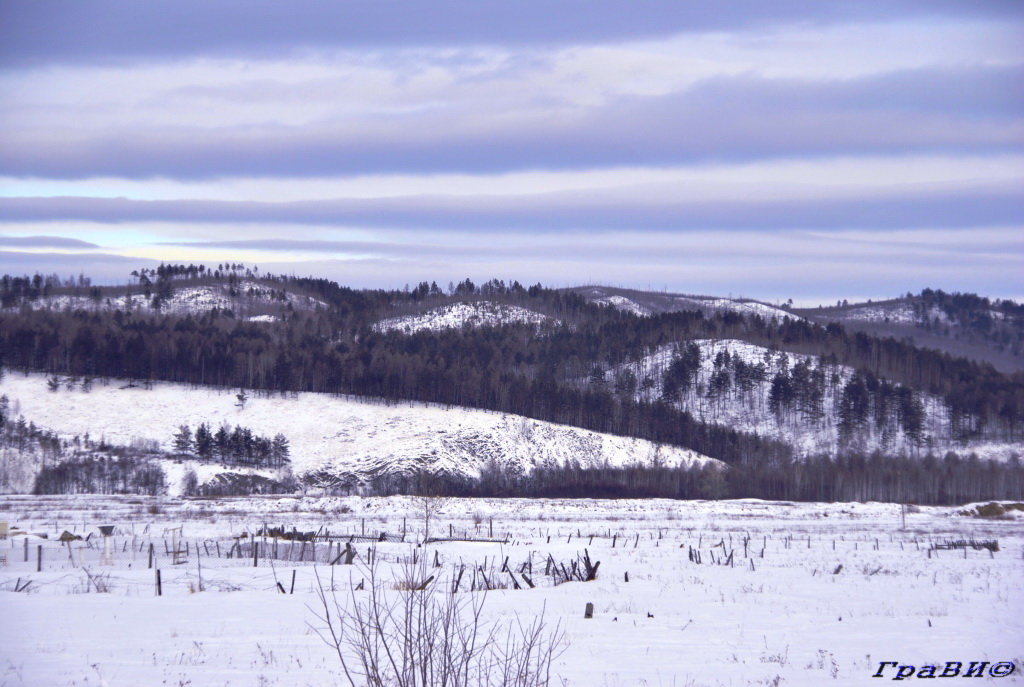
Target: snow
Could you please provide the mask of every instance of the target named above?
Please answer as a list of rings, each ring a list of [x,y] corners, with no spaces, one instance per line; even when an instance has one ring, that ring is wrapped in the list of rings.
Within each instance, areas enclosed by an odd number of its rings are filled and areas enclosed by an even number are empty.
[[[540,614],[564,630],[568,646],[553,665],[553,686],[709,685],[869,685],[882,660],[920,667],[954,661],[1015,661],[1014,685],[1023,669],[1019,638],[1024,635],[1024,521],[960,517],[960,508],[923,507],[906,515],[905,529],[897,505],[734,501],[450,499],[442,503],[431,527],[485,537],[490,527],[507,543],[445,543],[415,548],[423,533],[421,501],[414,498],[285,498],[188,500],[129,497],[0,497],[0,510],[15,529],[50,535],[47,540],[28,535],[31,556],[22,560],[23,534],[0,543],[8,564],[0,569],[0,680],[11,687],[46,685],[218,685],[226,687],[340,684],[337,660],[313,632],[316,583],[310,551],[281,542],[278,561],[223,557],[239,536],[267,522],[306,531],[357,532],[408,532],[407,541],[372,545],[385,581],[412,555],[441,566],[425,568],[446,588],[458,563],[497,572],[506,555],[513,570],[532,560],[535,589],[499,589],[486,593],[484,621],[529,621]],[[542,572],[548,554],[558,561],[572,560],[585,549],[601,564],[596,581],[554,585]],[[333,581],[344,606],[351,587],[367,577],[364,560],[370,545],[358,542],[356,566],[325,566],[326,544],[317,543],[317,574]],[[98,537],[64,546],[54,540],[63,529],[94,534],[98,524],[115,524],[112,565],[102,566]],[[930,550],[932,544],[956,539],[998,539],[1000,550]],[[173,544],[174,530],[192,547],[176,566],[163,546]],[[153,542],[164,595],[157,597],[146,551]],[[95,593],[85,572],[108,576],[109,593]],[[43,546],[43,571],[37,573],[35,547]],[[713,564],[730,550],[734,566]],[[583,606],[594,603],[594,618],[583,619]],[[690,560],[690,548],[701,551],[701,564]],[[28,592],[12,591],[30,579]]]
[[[156,382],[150,390],[115,380],[96,381],[90,390],[48,392],[45,375],[8,372],[0,382],[0,390],[27,420],[66,436],[89,434],[94,441],[103,438],[109,443],[127,445],[145,438],[170,451],[173,436],[180,425],[242,425],[267,438],[281,432],[289,439],[294,473],[298,475],[322,470],[340,476],[426,471],[476,477],[491,460],[520,473],[541,465],[558,465],[574,459],[584,465],[648,463],[656,459],[671,465],[698,463],[712,460],[687,449],[656,445],[645,440],[616,436],[500,413],[455,407],[407,403],[387,404],[366,399],[314,393],[259,395],[252,391],[243,407],[237,406],[236,390]]]
[[[539,327],[546,324],[557,325],[559,320],[519,306],[483,301],[476,302],[459,302],[432,309],[420,314],[384,319],[373,326],[378,331],[399,331],[409,334],[424,330],[433,331],[449,328],[496,326],[508,324],[529,324]]]

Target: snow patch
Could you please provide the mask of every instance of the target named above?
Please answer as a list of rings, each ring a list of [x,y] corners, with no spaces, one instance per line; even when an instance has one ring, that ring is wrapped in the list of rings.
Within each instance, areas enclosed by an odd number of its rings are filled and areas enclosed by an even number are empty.
[[[482,301],[478,302],[459,302],[432,309],[420,314],[384,319],[374,325],[374,329],[379,332],[400,331],[409,334],[424,330],[435,331],[450,328],[497,326],[509,324],[529,324],[539,327],[546,324],[558,325],[559,320],[519,306]]]

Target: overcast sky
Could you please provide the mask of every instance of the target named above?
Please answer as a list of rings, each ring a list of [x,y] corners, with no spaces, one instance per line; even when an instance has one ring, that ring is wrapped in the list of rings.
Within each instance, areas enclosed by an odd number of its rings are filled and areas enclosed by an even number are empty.
[[[151,262],[243,262],[271,271],[326,276],[350,285],[398,287],[423,280],[502,279],[559,286],[590,283],[813,303],[892,296],[929,287],[1021,299],[1024,289],[1024,4],[1016,0],[740,0],[709,2],[602,0],[423,0],[87,2],[0,0],[0,272],[86,274],[110,283]]]

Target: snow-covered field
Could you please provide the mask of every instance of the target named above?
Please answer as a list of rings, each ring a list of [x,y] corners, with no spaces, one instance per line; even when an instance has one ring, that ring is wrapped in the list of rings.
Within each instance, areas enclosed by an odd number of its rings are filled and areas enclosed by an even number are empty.
[[[379,331],[399,331],[409,334],[424,330],[433,331],[449,328],[495,326],[507,324],[530,324],[538,327],[545,324],[557,325],[559,321],[546,315],[518,306],[487,301],[459,302],[432,309],[420,314],[385,319],[373,326]]]
[[[585,465],[648,463],[657,459],[668,465],[711,460],[684,448],[660,446],[644,440],[609,435],[505,414],[463,408],[407,403],[386,404],[365,399],[313,393],[259,396],[252,392],[243,407],[238,404],[237,389],[222,389],[156,382],[150,390],[139,386],[128,388],[122,380],[99,380],[86,393],[79,385],[72,390],[48,391],[45,375],[8,372],[0,382],[0,393],[9,396],[12,413],[68,437],[88,435],[120,446],[151,439],[169,451],[178,426],[206,423],[215,428],[223,424],[245,426],[263,436],[285,435],[290,440],[293,469],[297,475],[323,470],[336,475],[398,473],[416,469],[474,476],[490,461],[525,472],[539,465],[560,465],[571,459]]]
[[[944,668],[946,662],[1014,662],[1013,684],[1024,674],[1024,519],[981,519],[958,514],[959,508],[924,508],[901,515],[899,506],[884,504],[550,500],[451,500],[440,503],[430,533],[494,538],[501,542],[442,542],[417,546],[423,535],[422,502],[414,498],[288,498],[187,500],[128,497],[0,497],[0,518],[19,533],[0,543],[0,685],[97,685],[342,685],[337,659],[315,634],[315,572],[333,581],[344,604],[352,587],[366,578],[365,561],[372,549],[386,578],[410,556],[426,562],[439,594],[447,594],[459,563],[466,566],[462,595],[471,571],[481,567],[496,588],[486,594],[484,620],[529,620],[541,613],[565,631],[567,647],[554,664],[554,685],[621,686],[874,684],[880,662]],[[263,553],[278,551],[276,560],[228,555],[238,541],[246,548],[263,523],[325,533],[405,533],[405,541],[354,542],[358,556],[353,566],[327,566],[343,539],[311,546],[256,537]],[[585,551],[600,564],[596,581],[555,584],[543,571],[548,557],[567,564]],[[960,540],[998,540],[998,551],[972,548],[932,551],[932,544]],[[97,525],[116,525],[106,565]],[[92,537],[65,546],[54,540],[64,529]],[[532,563],[534,588],[527,588],[519,571]],[[521,590],[500,569],[506,557]],[[162,597],[155,594],[155,568],[161,571]],[[595,604],[594,618],[583,618],[587,602]],[[148,568],[150,543],[154,549],[154,569]]]

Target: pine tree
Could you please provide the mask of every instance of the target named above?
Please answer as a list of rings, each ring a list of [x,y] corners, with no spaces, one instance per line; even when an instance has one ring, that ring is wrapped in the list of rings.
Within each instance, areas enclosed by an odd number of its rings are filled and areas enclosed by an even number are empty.
[[[179,427],[179,431],[174,435],[173,444],[175,451],[179,453],[186,454],[192,453],[194,447],[192,433],[189,427],[183,424]]]
[[[278,433],[273,439],[271,454],[273,462],[275,466],[282,466],[289,462],[290,447],[288,439],[282,434]]]

